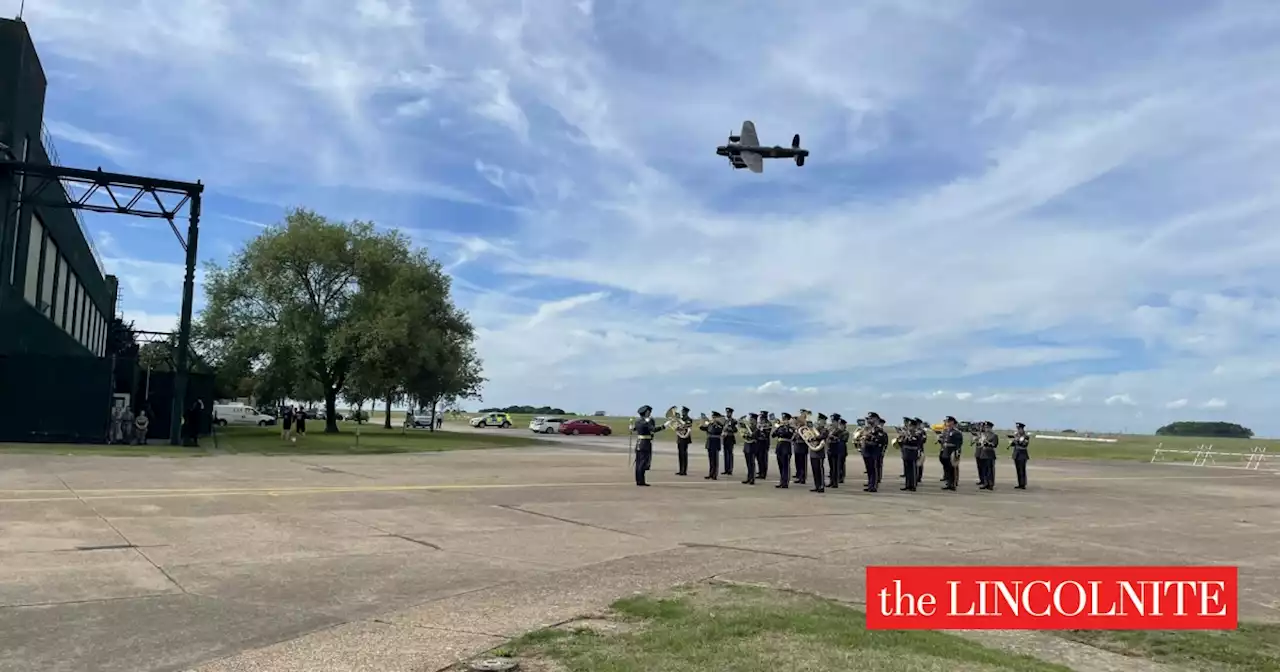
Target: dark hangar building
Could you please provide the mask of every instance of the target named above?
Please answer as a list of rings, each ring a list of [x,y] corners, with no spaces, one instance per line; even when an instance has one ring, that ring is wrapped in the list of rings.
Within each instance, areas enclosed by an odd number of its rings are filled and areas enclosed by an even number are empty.
[[[36,187],[27,177],[0,172],[0,357],[11,355],[103,357],[110,320],[115,313],[116,279],[105,274],[100,259],[89,238],[78,211],[68,208],[19,203],[18,193],[31,194]],[[0,19],[0,158],[48,165],[58,163],[57,155],[45,129],[43,116],[47,81],[26,23],[19,20]],[[68,199],[64,186],[52,181],[43,185],[38,199],[47,202]],[[0,380],[0,385],[8,386],[15,381]]]

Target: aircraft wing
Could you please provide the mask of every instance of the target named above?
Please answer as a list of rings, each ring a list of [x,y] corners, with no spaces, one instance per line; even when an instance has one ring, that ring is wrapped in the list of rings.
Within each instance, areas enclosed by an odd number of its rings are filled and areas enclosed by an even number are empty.
[[[755,173],[761,173],[763,170],[763,159],[761,155],[753,152],[743,151],[740,155],[743,161],[750,170]]]
[[[742,130],[740,136],[740,141],[743,146],[758,146],[760,145],[758,136],[753,122],[749,120],[743,122]]]

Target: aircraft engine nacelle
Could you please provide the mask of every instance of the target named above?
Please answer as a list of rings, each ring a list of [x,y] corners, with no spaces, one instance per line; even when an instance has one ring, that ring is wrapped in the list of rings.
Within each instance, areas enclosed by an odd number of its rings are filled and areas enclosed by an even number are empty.
[[[731,143],[736,143],[740,142],[741,138],[740,136],[736,135],[730,135],[727,140]]]

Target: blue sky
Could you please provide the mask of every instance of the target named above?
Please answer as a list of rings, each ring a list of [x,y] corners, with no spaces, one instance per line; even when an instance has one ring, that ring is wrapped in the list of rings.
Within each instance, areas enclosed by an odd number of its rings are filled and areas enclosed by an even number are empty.
[[[200,257],[220,261],[295,204],[400,229],[441,259],[455,277],[456,300],[474,317],[486,370],[485,404],[547,403],[581,411],[631,412],[637,405],[752,408],[983,419],[1079,429],[1149,431],[1171,419],[1223,419],[1280,435],[1271,402],[1278,394],[1280,147],[1280,10],[1273,2],[905,0],[703,3],[618,0],[320,0],[267,3],[244,0],[37,0],[25,11],[50,82],[45,119],[64,162],[207,183]],[[116,217],[88,218],[107,268],[122,277],[125,315],[150,329],[171,327],[180,297],[180,249],[163,225]],[[771,161],[761,175],[732,170],[713,148],[750,117],[766,143],[785,144],[798,131],[813,154],[805,168]],[[13,16],[18,0],[0,0]]]

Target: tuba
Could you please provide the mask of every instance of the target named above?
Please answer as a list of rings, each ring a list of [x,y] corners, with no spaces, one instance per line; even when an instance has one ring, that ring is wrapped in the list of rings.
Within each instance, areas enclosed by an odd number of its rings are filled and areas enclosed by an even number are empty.
[[[807,425],[808,419],[811,414],[810,410],[801,409],[799,416],[796,419],[796,433],[810,451],[821,451],[824,447],[824,441],[817,430]]]

